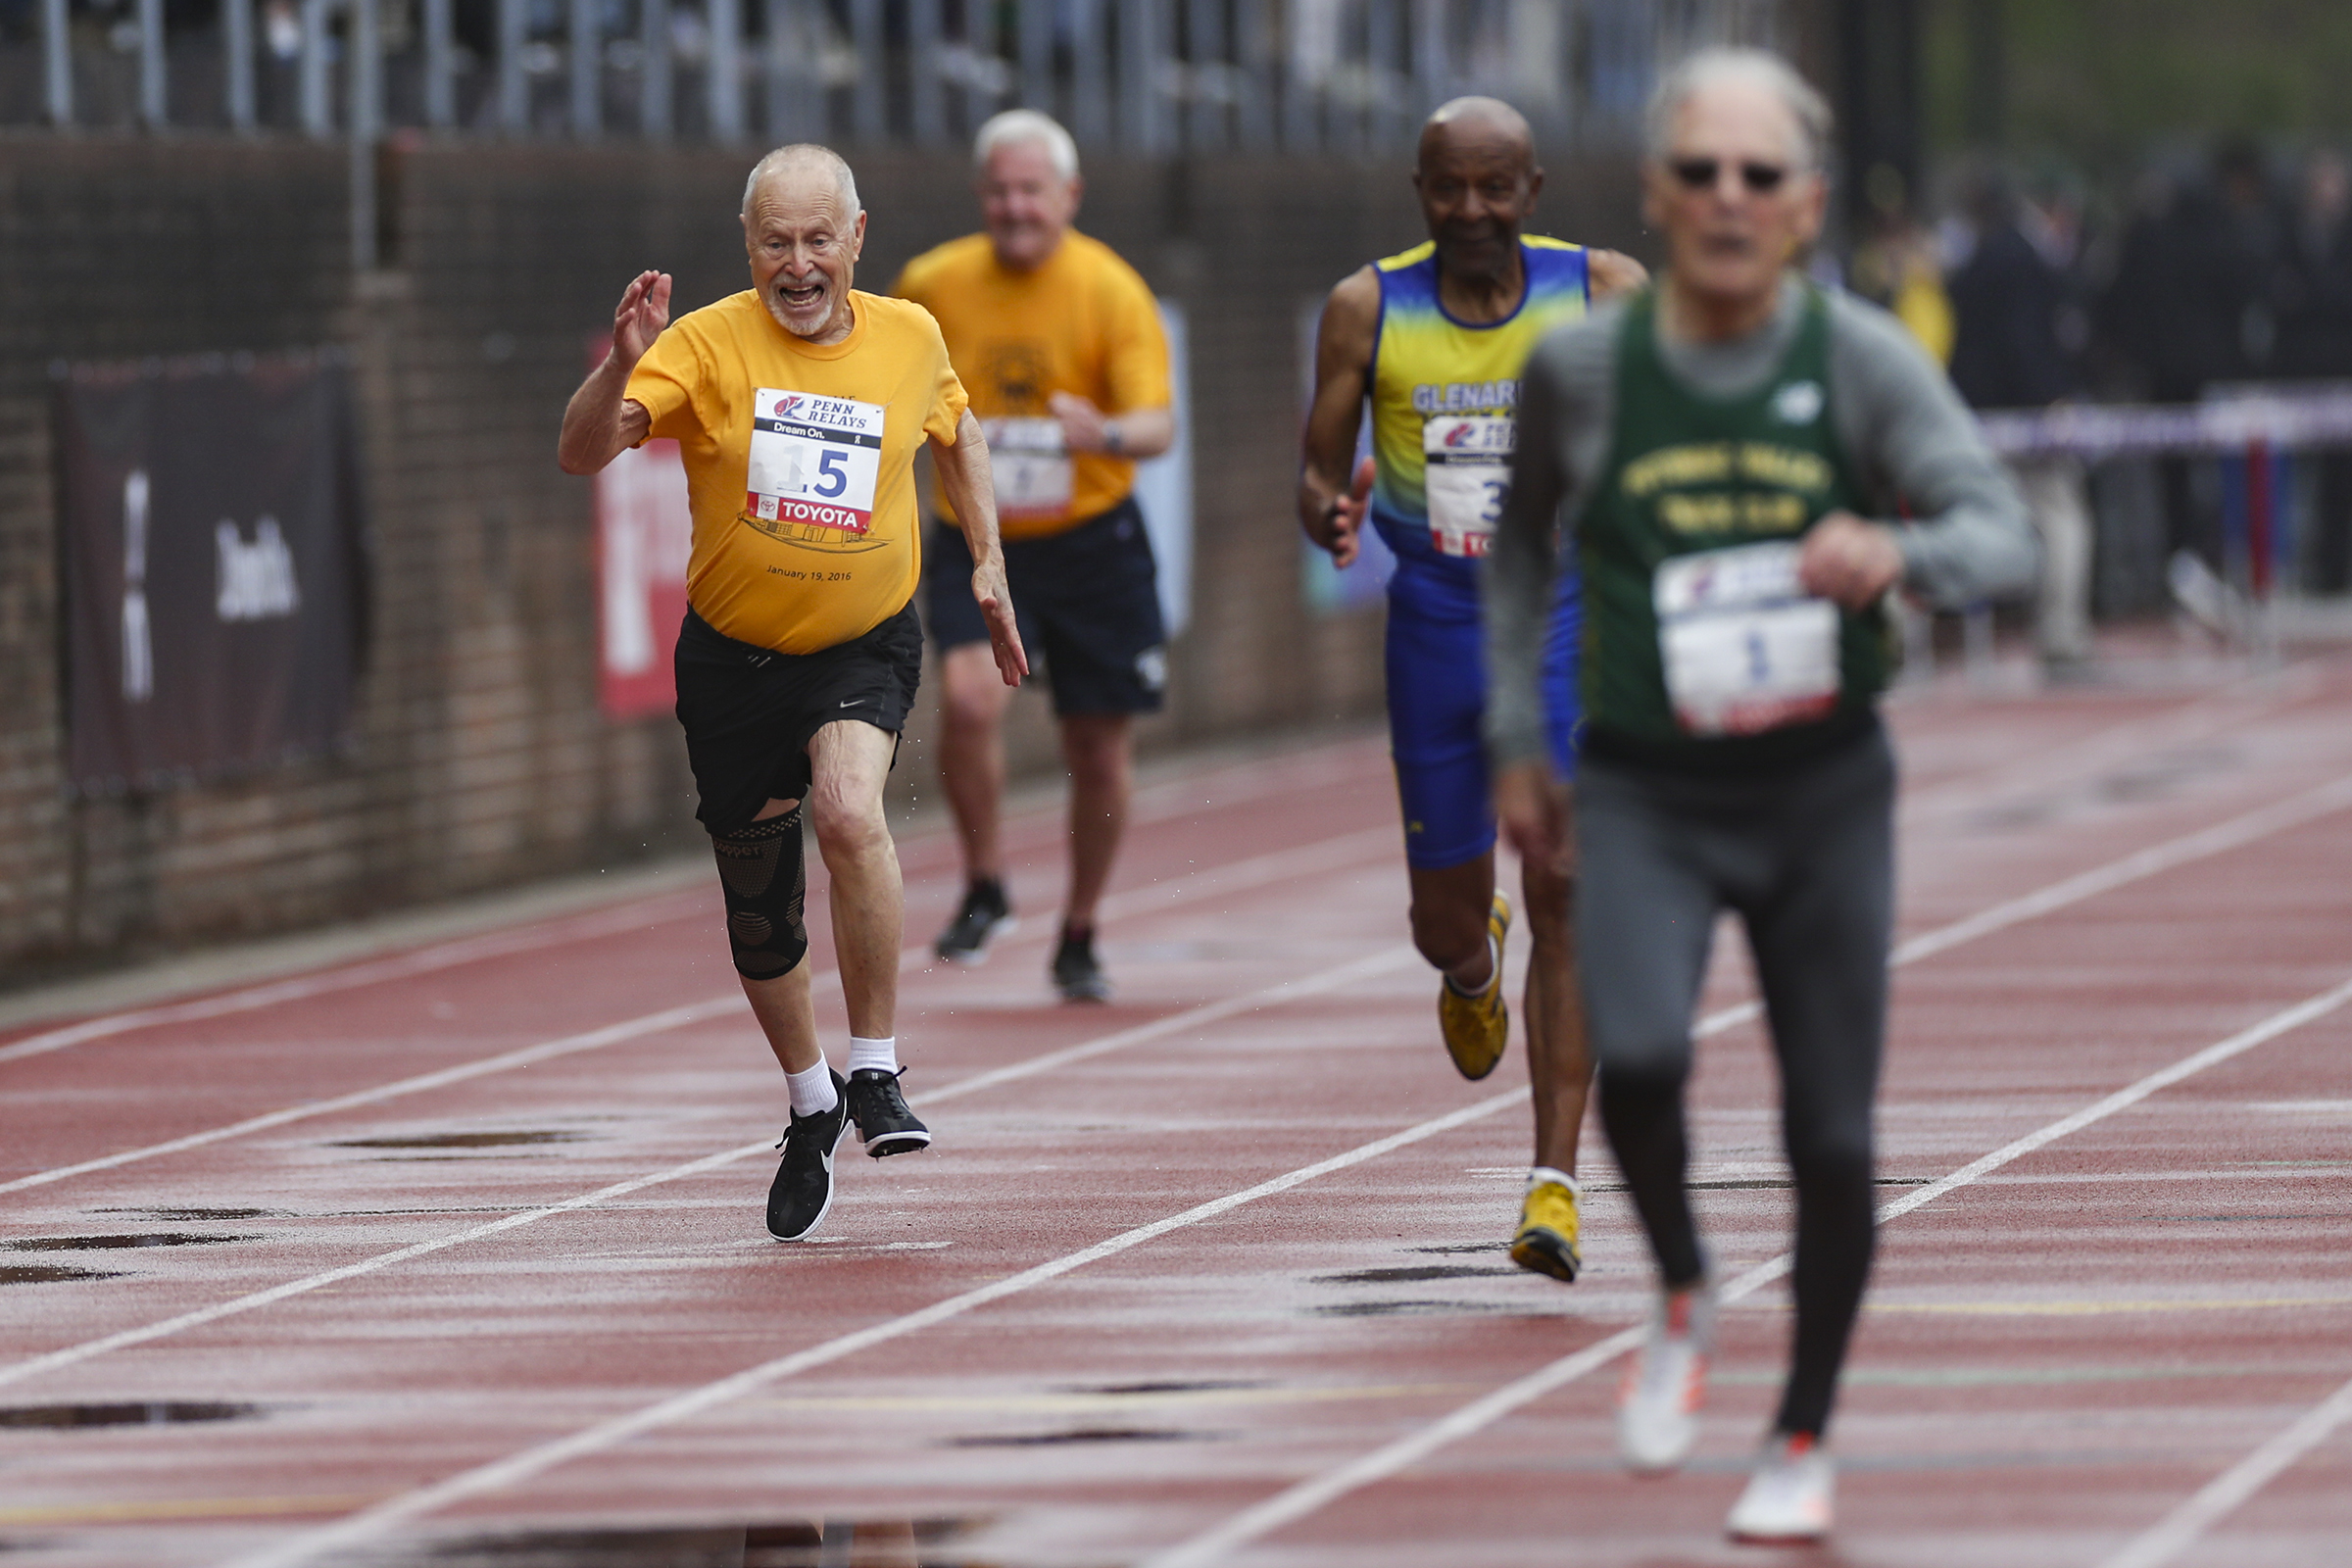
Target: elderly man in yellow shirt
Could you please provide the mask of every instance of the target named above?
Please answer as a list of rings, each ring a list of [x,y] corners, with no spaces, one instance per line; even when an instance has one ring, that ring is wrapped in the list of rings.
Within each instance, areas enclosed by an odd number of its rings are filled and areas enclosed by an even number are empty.
[[[1152,546],[1132,495],[1135,460],[1162,454],[1175,440],[1168,354],[1154,300],[1143,279],[1107,246],[1071,228],[1082,191],[1075,145],[1061,125],[1037,111],[1013,110],[989,120],[975,137],[976,182],[986,229],[931,250],[908,264],[893,291],[932,312],[988,435],[1007,570],[1026,642],[1043,650],[1071,783],[1069,878],[1051,976],[1065,1001],[1103,1002],[1110,991],[1093,947],[1097,909],[1117,849],[1132,788],[1131,715],[1159,709],[1166,665]],[[1010,694],[993,677],[985,625],[959,584],[978,560],[963,531],[950,525],[935,532],[928,606],[946,692],[942,772],[963,847],[967,885],[961,907],[935,944],[942,959],[976,964],[1012,920],[999,832],[1004,763],[1000,730]],[[952,489],[945,499],[956,519],[965,515]]]
[[[917,307],[852,288],[867,223],[849,166],[828,149],[804,143],[768,153],[748,177],[741,217],[754,286],[669,322],[670,276],[649,270],[630,282],[616,310],[612,350],[566,407],[558,457],[565,472],[590,474],[650,436],[678,440],[687,472],[693,520],[687,613],[676,652],[677,710],[722,884],[733,959],[756,1016],[785,1072],[792,1111],[765,1215],[771,1236],[797,1242],[815,1230],[833,1200],[833,1152],[854,1120],[869,1155],[915,1152],[931,1141],[900,1091],[895,1016],[903,913],[900,866],[882,807],[883,788],[920,674],[921,643],[911,597],[920,575],[920,536],[912,462],[925,440],[970,542],[968,591],[986,633],[995,679],[1015,686],[1028,668],[1004,581],[985,442],[933,319]],[[830,907],[851,1037],[847,1078],[833,1071],[818,1041],[806,956],[803,806],[832,878]]]

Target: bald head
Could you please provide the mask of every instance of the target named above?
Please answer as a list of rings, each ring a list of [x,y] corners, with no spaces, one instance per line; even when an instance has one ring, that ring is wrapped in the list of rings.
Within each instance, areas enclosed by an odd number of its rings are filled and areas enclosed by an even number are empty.
[[[798,194],[829,185],[840,201],[844,222],[860,211],[854,175],[847,162],[830,149],[816,143],[789,144],[770,151],[755,165],[747,179],[740,216],[749,217],[756,199],[766,184]]]
[[[756,289],[777,322],[792,335],[821,344],[845,339],[856,324],[852,294],[855,266],[860,254],[866,224],[848,165],[829,149],[810,143],[778,148],[756,164],[747,182],[741,219]]]
[[[1419,142],[1419,168],[1429,169],[1433,158],[1441,158],[1459,145],[1499,152],[1518,161],[1521,168],[1532,172],[1536,164],[1531,127],[1517,109],[1500,100],[1480,95],[1453,99],[1436,110],[1425,122]]]
[[[1488,97],[1463,97],[1444,105],[1424,123],[1413,179],[1442,272],[1458,281],[1507,293],[1518,288],[1520,230],[1534,211],[1544,177],[1535,161],[1532,135],[1524,118],[1508,104]]]

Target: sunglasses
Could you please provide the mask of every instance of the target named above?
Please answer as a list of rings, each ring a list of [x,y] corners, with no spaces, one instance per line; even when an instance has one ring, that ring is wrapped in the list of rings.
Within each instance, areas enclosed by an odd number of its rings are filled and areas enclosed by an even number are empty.
[[[1717,186],[1725,167],[1724,161],[1709,156],[1669,160],[1667,168],[1679,184],[1692,191],[1708,191]],[[1746,192],[1757,195],[1769,194],[1779,189],[1788,177],[1789,171],[1786,166],[1757,162],[1740,162],[1733,165]]]

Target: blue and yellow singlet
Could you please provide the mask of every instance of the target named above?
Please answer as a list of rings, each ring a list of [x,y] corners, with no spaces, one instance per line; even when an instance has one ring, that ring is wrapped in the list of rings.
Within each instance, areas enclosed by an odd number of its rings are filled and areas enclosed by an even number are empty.
[[[1525,291],[1518,308],[1502,320],[1478,325],[1454,320],[1442,308],[1435,249],[1430,243],[1375,264],[1383,298],[1370,379],[1376,481],[1372,508],[1375,524],[1397,560],[1390,584],[1385,658],[1392,739],[1409,864],[1430,869],[1459,865],[1492,850],[1495,835],[1482,722],[1487,689],[1477,574],[1507,490],[1523,365],[1545,331],[1584,315],[1590,298],[1585,250],[1550,239],[1522,238]],[[1562,571],[1545,639],[1544,679],[1553,764],[1563,777],[1573,773],[1579,604],[1575,573]]]
[[[1476,615],[1475,559],[1486,553],[1507,485],[1522,368],[1538,341],[1552,327],[1585,315],[1590,295],[1586,250],[1566,242],[1530,236],[1520,241],[1526,288],[1511,316],[1491,323],[1463,323],[1443,307],[1435,246],[1428,242],[1375,264],[1381,290],[1381,309],[1370,380],[1372,448],[1376,462],[1373,519],[1399,563],[1392,593],[1430,594],[1442,605]]]

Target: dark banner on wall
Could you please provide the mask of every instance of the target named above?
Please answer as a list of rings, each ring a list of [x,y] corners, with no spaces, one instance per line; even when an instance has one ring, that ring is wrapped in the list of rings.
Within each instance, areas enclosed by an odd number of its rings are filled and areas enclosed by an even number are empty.
[[[287,355],[73,368],[56,385],[56,428],[68,610],[67,686],[71,774],[79,789],[105,791],[240,771],[330,749],[345,735],[363,634],[356,447],[346,370],[333,356]]]

